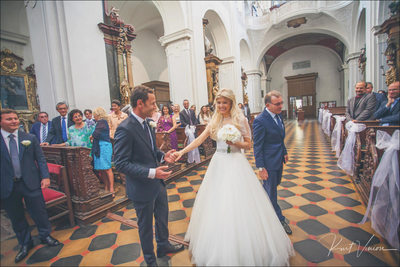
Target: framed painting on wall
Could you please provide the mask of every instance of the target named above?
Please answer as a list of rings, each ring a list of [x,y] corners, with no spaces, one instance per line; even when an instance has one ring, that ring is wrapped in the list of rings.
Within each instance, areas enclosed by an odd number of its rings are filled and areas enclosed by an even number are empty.
[[[28,95],[28,79],[27,75],[14,73],[12,74],[0,74],[0,95],[1,99],[0,104],[0,108],[10,108],[16,110],[29,110],[30,108],[27,97]]]

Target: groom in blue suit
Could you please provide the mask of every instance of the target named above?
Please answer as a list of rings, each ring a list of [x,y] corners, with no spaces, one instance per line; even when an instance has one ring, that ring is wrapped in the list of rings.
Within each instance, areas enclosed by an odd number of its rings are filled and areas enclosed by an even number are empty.
[[[137,214],[139,230],[139,235],[144,258],[148,266],[157,266],[153,243],[153,215],[155,219],[155,233],[157,245],[157,256],[162,257],[169,253],[174,253],[184,249],[183,245],[173,245],[169,243],[168,218],[168,199],[164,179],[168,178],[171,172],[166,170],[169,166],[160,166],[160,163],[166,162],[171,163],[175,160],[170,156],[176,150],[171,150],[165,154],[157,148],[154,129],[147,118],[151,116],[156,108],[156,101],[154,91],[148,87],[140,85],[135,87],[131,97],[132,113],[118,127],[115,134],[114,155],[115,165],[118,171],[126,174],[126,191],[128,196],[132,201]]]
[[[263,186],[268,194],[278,217],[287,234],[293,234],[289,226],[286,222],[281,210],[277,202],[277,187],[281,182],[283,167],[283,163],[288,162],[288,154],[284,143],[285,133],[285,127],[282,118],[280,114],[283,106],[283,102],[281,94],[277,91],[270,91],[265,97],[265,103],[266,107],[264,111],[254,120],[253,125],[254,152],[255,156],[256,166],[259,170],[259,174],[263,182]]]

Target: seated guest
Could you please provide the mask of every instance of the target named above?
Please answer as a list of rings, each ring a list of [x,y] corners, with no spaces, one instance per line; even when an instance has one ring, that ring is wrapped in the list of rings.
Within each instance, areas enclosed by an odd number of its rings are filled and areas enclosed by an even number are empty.
[[[69,120],[69,116],[67,116],[68,112],[68,105],[64,102],[60,102],[56,104],[56,109],[59,113],[61,115],[54,118],[53,119],[51,125],[52,126],[49,131],[46,139],[43,143],[43,145],[54,144],[60,144],[66,142],[68,138],[68,128],[74,124],[73,121]]]
[[[51,127],[51,123],[48,118],[48,114],[47,113],[42,111],[38,115],[38,122],[34,123],[31,128],[30,133],[35,135],[40,143],[44,143],[46,141],[48,133]]]
[[[346,119],[349,121],[362,121],[369,120],[373,119],[376,106],[376,97],[372,94],[366,94],[366,88],[365,90],[366,85],[364,81],[361,81],[356,84],[355,88],[356,96],[348,100],[346,110]]]
[[[60,144],[54,144],[54,146],[68,146],[83,147],[92,148],[92,144],[90,138],[94,129],[94,125],[89,127],[86,123],[83,122],[83,113],[78,109],[73,109],[69,114],[70,119],[75,123],[75,124],[68,128],[68,137],[67,142]]]
[[[379,108],[374,114],[375,118],[379,121],[382,126],[400,125],[400,105],[399,101],[400,97],[400,82],[397,81],[389,85],[388,90],[388,98],[387,102],[383,102]]]
[[[13,229],[16,235],[20,248],[15,258],[15,263],[22,261],[33,247],[33,241],[31,237],[31,230],[25,216],[23,198],[26,208],[38,229],[39,235],[41,242],[50,246],[56,246],[60,244],[59,241],[50,236],[51,228],[41,188],[47,188],[50,184],[50,177],[46,161],[36,136],[18,130],[20,122],[16,111],[11,109],[4,109],[0,111],[1,142],[1,199],[2,205],[11,221]]]
[[[204,124],[207,125],[211,119],[211,117],[208,112],[207,106],[202,106],[200,112],[198,116],[198,122],[199,120],[200,124]]]
[[[214,106],[210,104],[208,105],[207,106],[207,111],[210,117],[212,117],[214,113]]]
[[[94,117],[97,122],[91,138],[93,142],[92,151],[92,155],[94,163],[94,170],[98,170],[100,178],[105,185],[105,189],[113,194],[113,198],[115,196],[114,183],[114,176],[112,170],[111,162],[112,156],[112,145],[110,139],[110,132],[108,124],[108,117],[105,110],[101,107],[97,107],[93,112]]]
[[[108,119],[110,131],[110,138],[114,139],[114,135],[117,128],[121,122],[127,118],[128,118],[128,114],[125,113],[121,111],[121,104],[119,100],[113,100],[111,105],[112,107],[111,108],[113,112],[110,115],[109,113]]]
[[[244,107],[242,103],[238,103],[238,106],[240,110],[243,114],[244,116]]]
[[[157,132],[165,133],[169,133],[170,135],[171,147],[172,149],[176,149],[178,148],[177,141],[177,135],[175,129],[180,126],[180,122],[179,125],[176,121],[176,119],[172,114],[172,110],[169,105],[163,105],[162,110],[163,114],[162,115],[159,119],[157,123]]]
[[[88,109],[86,109],[85,108],[84,113],[86,119],[83,121],[89,126],[94,126],[96,123],[95,119],[92,118],[92,110]]]
[[[379,93],[373,92],[373,84],[370,82],[366,82],[366,92],[367,94],[371,94],[371,93],[375,96],[376,100],[376,110],[378,109],[382,102],[385,102],[387,100],[386,95],[381,94]]]

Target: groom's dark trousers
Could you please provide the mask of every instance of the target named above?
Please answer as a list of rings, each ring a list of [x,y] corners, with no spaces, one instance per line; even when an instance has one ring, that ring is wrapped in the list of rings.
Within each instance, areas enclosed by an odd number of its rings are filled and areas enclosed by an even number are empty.
[[[282,118],[279,114],[278,116],[281,121],[281,126],[277,124],[268,111],[264,110],[253,122],[253,135],[254,145],[253,145],[256,164],[256,168],[265,168],[268,173],[268,179],[263,181],[263,186],[269,196],[276,213],[280,221],[284,221],[285,219],[277,202],[277,187],[281,182],[284,158],[287,152],[284,142],[285,134],[285,129]]]
[[[145,260],[147,264],[153,264],[156,260],[153,243],[153,215],[155,219],[155,229],[157,245],[158,250],[169,244],[168,239],[169,234],[168,229],[168,202],[166,189],[164,181],[156,178],[152,179],[148,177],[150,168],[157,168],[164,155],[156,146],[154,130],[147,124],[145,128],[132,114],[121,123],[115,132],[114,158],[116,169],[126,175],[126,189],[128,197],[132,200],[137,214],[139,230],[139,234],[141,245]]]

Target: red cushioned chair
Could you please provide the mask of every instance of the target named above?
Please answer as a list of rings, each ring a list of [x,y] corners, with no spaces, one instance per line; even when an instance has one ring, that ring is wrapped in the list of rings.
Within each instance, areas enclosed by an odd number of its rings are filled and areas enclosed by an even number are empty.
[[[55,177],[55,182],[64,192],[50,188],[42,189],[43,194],[47,209],[52,209],[50,210],[55,211],[49,214],[49,220],[51,221],[61,217],[65,215],[68,215],[71,227],[75,226],[74,216],[72,206],[70,191],[66,170],[65,166],[49,163],[47,163],[49,171],[51,178]]]

